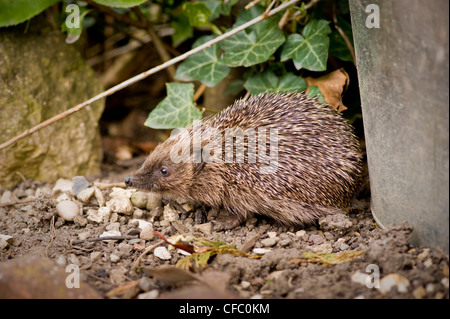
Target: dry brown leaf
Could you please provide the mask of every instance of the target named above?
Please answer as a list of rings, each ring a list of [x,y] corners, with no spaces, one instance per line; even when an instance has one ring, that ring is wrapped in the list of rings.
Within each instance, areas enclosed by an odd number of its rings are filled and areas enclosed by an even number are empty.
[[[148,267],[144,267],[144,269],[148,274],[161,281],[169,285],[185,283],[189,281],[198,281],[203,282],[196,275],[178,267],[174,266],[163,266],[157,267],[152,268]]]
[[[342,95],[346,90],[348,86],[349,82],[349,76],[345,70],[341,68],[319,78],[306,77],[305,80],[308,86],[317,86],[322,94],[324,98],[325,103],[331,106],[331,108],[337,110],[339,113],[347,109],[342,101]]]
[[[121,285],[115,288],[114,288],[104,295],[108,298],[117,297],[121,297],[125,299],[130,299],[136,296],[139,291],[139,286],[138,288],[139,280],[135,280],[130,282]]]

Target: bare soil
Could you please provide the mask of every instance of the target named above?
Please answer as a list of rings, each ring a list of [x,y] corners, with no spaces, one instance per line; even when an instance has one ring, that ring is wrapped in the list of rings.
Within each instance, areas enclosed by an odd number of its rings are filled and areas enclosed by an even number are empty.
[[[98,203],[93,200],[87,203],[79,203],[83,208],[83,217],[73,222],[64,221],[56,212],[54,198],[46,196],[35,197],[37,189],[51,190],[54,185],[28,180],[11,190],[18,200],[30,202],[0,207],[0,234],[14,236],[14,243],[0,251],[0,266],[12,260],[28,256],[46,256],[60,265],[77,264],[81,272],[81,279],[92,287],[104,298],[289,298],[386,298],[449,299],[449,253],[424,247],[413,247],[407,242],[413,228],[406,223],[391,226],[388,230],[379,229],[370,212],[370,198],[362,198],[355,200],[349,213],[325,218],[303,229],[281,226],[268,219],[257,217],[230,231],[200,230],[194,222],[202,220],[193,209],[176,222],[162,222],[165,216],[143,209],[136,209],[134,214],[128,215],[113,213],[107,222],[95,223],[85,218],[89,208],[98,209]],[[170,259],[164,260],[154,255],[154,250],[143,255],[146,248],[156,245],[162,239],[156,236],[151,240],[134,239],[87,241],[86,238],[97,238],[114,224],[120,231],[121,235],[138,237],[141,230],[136,222],[130,221],[137,218],[152,222],[154,230],[168,238],[182,232],[198,237],[221,241],[253,254],[255,248],[266,249],[261,258],[251,258],[226,254],[220,254],[210,259],[205,268],[194,269],[194,280],[186,280],[186,274],[179,274],[172,268],[161,266],[175,266],[178,260],[187,257],[178,250],[170,250]],[[136,167],[105,167],[104,175],[95,181],[108,182],[122,182],[124,176]],[[348,260],[339,260],[335,263],[320,263],[317,258],[324,255],[330,257],[348,255]],[[216,213],[209,211],[205,225],[216,218]],[[111,189],[103,189],[103,194],[108,201]],[[159,245],[168,248],[167,242]],[[80,238],[85,240],[74,244]],[[317,255],[304,255],[309,252]]]

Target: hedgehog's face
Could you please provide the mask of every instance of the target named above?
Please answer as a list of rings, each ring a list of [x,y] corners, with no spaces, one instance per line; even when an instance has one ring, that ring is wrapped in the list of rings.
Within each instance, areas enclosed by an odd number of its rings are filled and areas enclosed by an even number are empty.
[[[187,197],[192,178],[192,163],[174,163],[171,159],[165,142],[157,147],[148,157],[140,169],[131,175],[128,175],[125,180],[126,185],[145,190],[167,194],[177,197]]]

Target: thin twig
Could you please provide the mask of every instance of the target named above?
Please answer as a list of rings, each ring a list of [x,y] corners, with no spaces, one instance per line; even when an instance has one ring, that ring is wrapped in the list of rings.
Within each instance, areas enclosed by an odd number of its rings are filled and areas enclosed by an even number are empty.
[[[349,38],[338,24],[338,22],[336,14],[336,1],[333,1],[333,22],[336,29],[344,40],[348,48],[353,59],[354,64],[356,65],[356,61],[355,52],[352,44]]]
[[[32,199],[28,200],[18,201],[12,202],[8,202],[0,204],[0,207],[14,206],[17,205],[29,204],[34,202],[37,200],[35,199]]]
[[[195,102],[199,99],[204,92],[207,86],[206,85],[202,83],[200,87],[197,90],[194,95],[193,100]]]
[[[69,243],[73,245],[74,245],[86,242],[91,242],[109,240],[121,240],[136,239],[140,238],[136,235],[134,236],[108,236],[93,238],[89,238],[81,240],[74,240]]]
[[[135,76],[95,96],[90,99],[51,118],[29,129],[0,145],[0,150],[1,150],[32,134],[41,129],[70,115],[77,112],[82,109],[95,102],[129,86],[150,76],[195,54],[221,41],[234,35],[259,22],[275,14],[300,1],[301,0],[292,0],[282,4],[278,7],[272,10],[267,14],[261,15],[233,29],[228,32],[201,45],[160,65]]]
[[[142,253],[133,263],[131,267],[130,271],[134,271],[138,266],[140,261],[145,255],[153,250],[164,242],[165,241],[161,240],[160,241],[153,245],[146,248]]]

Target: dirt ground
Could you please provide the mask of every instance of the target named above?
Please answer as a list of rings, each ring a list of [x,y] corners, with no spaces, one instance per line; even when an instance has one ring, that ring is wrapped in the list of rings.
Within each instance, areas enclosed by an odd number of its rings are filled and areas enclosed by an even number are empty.
[[[349,213],[326,217],[303,229],[281,226],[268,219],[257,217],[230,231],[214,231],[211,221],[216,219],[218,213],[210,210],[206,217],[188,205],[172,205],[147,209],[145,204],[135,204],[127,213],[121,213],[111,202],[117,189],[100,183],[118,183],[136,167],[105,167],[103,177],[94,179],[88,178],[90,187],[96,186],[103,193],[81,200],[69,190],[54,193],[54,184],[26,180],[12,190],[3,190],[0,212],[0,234],[12,236],[13,240],[5,241],[0,254],[0,272],[4,276],[9,271],[7,265],[13,261],[32,256],[47,257],[62,268],[75,264],[79,268],[82,282],[90,285],[101,298],[252,298],[256,299],[329,298],[361,299],[386,298],[449,299],[449,253],[424,247],[414,247],[407,243],[412,229],[407,223],[395,225],[384,231],[377,226],[370,212],[370,198],[355,200]],[[157,248],[170,246],[152,232],[142,233],[148,225],[166,238],[182,233],[234,245],[239,249],[261,258],[220,253],[211,257],[204,267],[195,267],[193,272],[180,271],[175,266],[179,260],[186,257],[179,249],[157,252]],[[67,198],[77,203],[83,213],[72,221],[66,221],[58,215],[56,207],[57,198],[65,191]],[[112,207],[110,215],[101,221],[93,221],[89,214],[99,212],[99,205]],[[122,236],[120,240],[96,240],[105,233],[110,236]],[[13,275],[8,287],[19,285]],[[50,274],[41,273],[36,275],[45,277]],[[24,286],[33,284],[29,280]],[[101,202],[101,194],[106,202]]]

